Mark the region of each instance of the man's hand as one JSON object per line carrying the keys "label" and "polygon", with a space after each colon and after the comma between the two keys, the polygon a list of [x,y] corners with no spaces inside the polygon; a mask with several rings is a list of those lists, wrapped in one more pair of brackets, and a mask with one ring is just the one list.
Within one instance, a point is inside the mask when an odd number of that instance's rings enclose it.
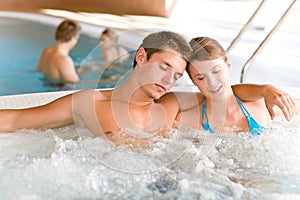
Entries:
{"label": "man's hand", "polygon": [[272,120],[276,117],[275,116],[274,108],[273,108],[275,105],[279,107],[283,113],[285,117],[288,121],[295,115],[295,104],[294,100],[290,97],[290,95],[283,91],[271,85],[265,85],[264,88],[263,96],[264,96],[266,106],[268,110]]}

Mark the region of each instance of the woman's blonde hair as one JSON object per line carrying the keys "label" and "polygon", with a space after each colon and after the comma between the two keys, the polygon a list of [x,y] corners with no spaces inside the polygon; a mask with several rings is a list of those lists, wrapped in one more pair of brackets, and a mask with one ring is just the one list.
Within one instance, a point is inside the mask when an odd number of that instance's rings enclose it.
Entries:
{"label": "woman's blonde hair", "polygon": [[226,62],[228,58],[227,57],[226,52],[218,41],[212,38],[208,37],[196,37],[198,38],[193,38],[190,42],[190,44],[193,50],[193,55],[191,59],[191,61],[193,60],[197,60],[201,61],[206,60],[211,60],[216,59],[222,57]]}

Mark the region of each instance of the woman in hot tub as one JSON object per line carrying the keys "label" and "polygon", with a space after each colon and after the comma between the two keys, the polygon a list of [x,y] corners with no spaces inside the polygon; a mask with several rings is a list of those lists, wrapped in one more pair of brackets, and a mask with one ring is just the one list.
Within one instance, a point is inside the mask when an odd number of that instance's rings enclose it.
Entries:
{"label": "woman in hot tub", "polygon": [[[262,133],[265,129],[263,126],[270,120],[270,114],[273,119],[275,113],[269,113],[265,103],[262,99],[255,101],[248,102],[240,100],[233,92],[230,82],[230,75],[231,65],[225,51],[217,40],[207,37],[198,37],[191,40],[190,44],[194,52],[190,62],[186,69],[192,81],[199,89],[204,97],[200,96],[196,97],[199,105],[181,112],[177,116],[177,120],[181,122],[180,127],[195,127],[203,129],[212,133],[241,132],[250,132],[251,134],[258,135]],[[299,113],[300,109],[300,99],[295,99],[296,113]],[[281,109],[275,110],[277,114],[283,113],[279,110]]]}

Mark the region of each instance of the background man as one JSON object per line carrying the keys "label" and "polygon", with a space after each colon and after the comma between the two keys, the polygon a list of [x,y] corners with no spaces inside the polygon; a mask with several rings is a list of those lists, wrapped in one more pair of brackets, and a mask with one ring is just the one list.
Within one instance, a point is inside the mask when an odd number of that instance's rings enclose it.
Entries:
{"label": "background man", "polygon": [[72,83],[79,81],[79,78],[76,72],[73,60],[69,55],[69,53],[75,46],[77,44],[81,28],[75,21],[69,20],[67,19],[60,23],[56,30],[55,38],[56,40],[56,45],[50,46],[43,50],[42,54],[39,60],[36,70],[42,72],[47,80],[51,83],[55,84],[59,84]]}

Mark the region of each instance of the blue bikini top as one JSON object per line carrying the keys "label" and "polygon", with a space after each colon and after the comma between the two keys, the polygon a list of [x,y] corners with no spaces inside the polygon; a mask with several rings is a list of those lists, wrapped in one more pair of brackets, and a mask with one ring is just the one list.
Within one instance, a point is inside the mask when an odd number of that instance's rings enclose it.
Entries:
{"label": "blue bikini top", "polygon": [[[249,126],[249,132],[253,135],[260,135],[265,129],[264,127],[260,125],[254,120],[237,96],[235,96],[236,99],[240,107],[248,122]],[[211,132],[209,133],[214,133],[214,132],[211,128],[208,122],[208,119],[206,109],[206,99],[204,99],[202,103],[202,123],[204,130]],[[206,120],[204,123],[204,116],[205,115]]]}

